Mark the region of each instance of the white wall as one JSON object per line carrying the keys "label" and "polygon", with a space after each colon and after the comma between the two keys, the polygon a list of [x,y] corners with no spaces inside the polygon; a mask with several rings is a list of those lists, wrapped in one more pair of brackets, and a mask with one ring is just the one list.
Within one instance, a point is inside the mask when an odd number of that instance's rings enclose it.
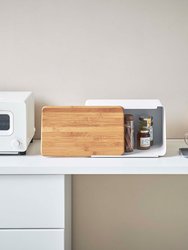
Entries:
{"label": "white wall", "polygon": [[[37,132],[36,137],[40,137],[40,109],[44,104],[54,105],[74,105],[83,104],[86,99],[91,98],[160,98],[166,107],[167,113],[167,136],[173,138],[183,137],[184,132],[188,130],[188,116],[187,112],[188,100],[188,76],[187,72],[188,50],[188,1],[184,0],[72,0],[0,0],[0,90],[32,90],[36,97],[36,116]],[[83,224],[77,221],[74,233],[74,250],[92,250],[95,245],[95,239],[91,238],[86,248],[84,248],[84,235],[78,232],[84,232]],[[87,201],[80,198],[81,202],[74,196],[75,202],[74,211],[75,221],[80,215],[78,207],[84,208]],[[74,177],[74,194],[78,188],[82,186],[85,177]],[[122,190],[115,189],[119,194],[119,203],[124,195],[129,193],[126,183]],[[116,242],[109,240],[109,245],[102,250],[115,249]],[[92,195],[93,186],[89,184],[93,177],[87,177],[88,183],[87,189]],[[108,230],[108,225],[111,215],[107,216],[102,228]],[[162,183],[164,190],[170,181],[166,176],[166,181]],[[113,231],[116,235],[117,221]],[[104,182],[108,181],[107,177],[103,177]],[[89,221],[86,221],[87,227],[90,227]],[[118,178],[113,179],[118,183]],[[100,188],[95,188],[100,193]],[[152,182],[150,188],[154,188]],[[162,249],[168,249],[167,245]],[[185,209],[182,217],[186,214]],[[94,206],[91,215],[95,210]],[[143,249],[147,245],[143,244]]]}
{"label": "white wall", "polygon": [[[182,0],[101,0],[15,0],[0,0],[0,85],[2,90],[23,89],[32,90],[37,98],[37,124],[39,124],[39,109],[44,104],[55,104],[59,105],[70,104],[82,104],[88,98],[160,98],[167,108],[168,137],[182,137],[184,132],[188,129],[187,101],[188,81],[187,67],[188,53],[188,14],[188,1]],[[39,136],[39,126],[37,136]]]}

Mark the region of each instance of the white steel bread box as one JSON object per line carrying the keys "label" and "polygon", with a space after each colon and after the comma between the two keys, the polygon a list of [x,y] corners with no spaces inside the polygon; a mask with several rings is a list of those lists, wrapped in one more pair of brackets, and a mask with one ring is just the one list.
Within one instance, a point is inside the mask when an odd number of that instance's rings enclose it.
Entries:
{"label": "white steel bread box", "polygon": [[[123,106],[125,114],[130,114],[134,115],[134,134],[135,148],[133,152],[123,154],[117,157],[155,157],[164,156],[166,153],[166,122],[165,109],[160,100],[154,99],[91,99],[86,101],[85,106]],[[138,150],[136,146],[137,144],[137,136],[139,124],[139,115],[153,116],[153,134],[154,142],[152,147],[148,150]],[[114,156],[107,156],[110,157],[116,157]]]}

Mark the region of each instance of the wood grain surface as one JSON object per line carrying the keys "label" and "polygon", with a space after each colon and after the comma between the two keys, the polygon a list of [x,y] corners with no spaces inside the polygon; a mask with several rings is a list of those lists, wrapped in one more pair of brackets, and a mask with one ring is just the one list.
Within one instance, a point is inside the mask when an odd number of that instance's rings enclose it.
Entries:
{"label": "wood grain surface", "polygon": [[115,106],[111,107],[79,106],[47,106],[42,109],[42,118],[41,141],[42,139],[41,148],[41,153],[45,156],[81,156],[104,155],[120,155],[124,153],[124,111],[122,107]]}

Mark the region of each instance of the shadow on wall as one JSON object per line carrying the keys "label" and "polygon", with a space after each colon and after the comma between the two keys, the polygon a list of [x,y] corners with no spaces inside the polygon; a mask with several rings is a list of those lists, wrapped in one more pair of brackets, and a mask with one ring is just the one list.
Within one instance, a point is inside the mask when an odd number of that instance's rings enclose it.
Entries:
{"label": "shadow on wall", "polygon": [[[39,100],[41,101],[36,100],[35,102],[35,126],[36,130],[34,138],[36,139],[40,139],[41,135],[41,111],[43,106],[49,105],[47,101],[43,101]],[[36,123],[36,121],[37,121],[39,122]]]}

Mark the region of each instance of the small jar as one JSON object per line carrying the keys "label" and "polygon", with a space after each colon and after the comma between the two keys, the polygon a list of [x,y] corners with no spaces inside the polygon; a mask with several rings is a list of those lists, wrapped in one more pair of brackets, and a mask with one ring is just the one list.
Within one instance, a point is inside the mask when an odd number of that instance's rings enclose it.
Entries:
{"label": "small jar", "polygon": [[125,133],[124,137],[125,141],[125,152],[132,152],[134,149],[134,116],[131,114],[125,114],[125,124],[124,122],[125,129]]}
{"label": "small jar", "polygon": [[151,142],[150,141],[150,133],[148,128],[146,127],[142,127],[139,131],[137,135],[137,148],[141,150],[145,150],[150,149]]}
{"label": "small jar", "polygon": [[151,115],[151,119],[150,132],[150,141],[152,147],[154,141],[153,128],[153,118]]}
{"label": "small jar", "polygon": [[142,129],[140,128],[145,127],[149,129],[150,137],[150,146],[154,145],[153,144],[154,139],[153,132],[153,117],[151,116],[140,116],[139,119],[139,123],[140,121],[139,125],[139,129]]}

